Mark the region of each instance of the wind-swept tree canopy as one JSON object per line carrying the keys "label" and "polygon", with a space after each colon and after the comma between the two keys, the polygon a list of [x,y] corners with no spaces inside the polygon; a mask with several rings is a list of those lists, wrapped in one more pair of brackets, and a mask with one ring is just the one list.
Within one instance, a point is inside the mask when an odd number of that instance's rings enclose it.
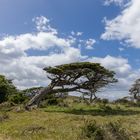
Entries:
{"label": "wind-swept tree canopy", "polygon": [[42,90],[41,90],[39,94],[34,97],[33,98],[29,103],[28,106],[35,104],[39,104],[39,103],[46,94],[53,94],[61,92],[74,92],[72,91],[81,92],[90,95],[90,99],[92,100],[92,98],[93,94],[95,98],[95,94],[100,88],[104,87],[110,83],[118,82],[117,81],[114,77],[115,73],[105,68],[98,63],[82,62],[77,62],[79,63],[74,63],[61,65],[53,67],[47,67],[43,69],[48,73],[48,77],[51,81],[50,85]]}

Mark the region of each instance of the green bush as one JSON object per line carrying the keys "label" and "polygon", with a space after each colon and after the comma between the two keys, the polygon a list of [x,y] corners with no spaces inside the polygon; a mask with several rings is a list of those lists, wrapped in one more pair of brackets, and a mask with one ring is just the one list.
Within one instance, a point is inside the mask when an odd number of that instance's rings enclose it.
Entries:
{"label": "green bush", "polygon": [[27,97],[22,93],[18,93],[14,94],[9,97],[9,101],[12,103],[19,104],[24,103],[27,99]]}
{"label": "green bush", "polygon": [[100,103],[105,104],[109,103],[109,100],[107,99],[102,99],[98,98],[94,101],[97,103]]}
{"label": "green bush", "polygon": [[55,98],[50,99],[46,100],[47,104],[50,105],[57,105],[58,104],[58,100]]}
{"label": "green bush", "polygon": [[96,124],[96,121],[90,122],[92,121],[87,121],[86,120],[85,125],[82,129],[82,137],[87,138],[93,139],[96,140],[104,140],[104,131],[101,127]]}
{"label": "green bush", "polygon": [[6,101],[8,101],[10,95],[11,96],[14,94],[18,93],[18,91],[14,85],[13,85],[11,80],[6,79],[6,77],[2,75],[0,75],[0,103],[2,103]]}

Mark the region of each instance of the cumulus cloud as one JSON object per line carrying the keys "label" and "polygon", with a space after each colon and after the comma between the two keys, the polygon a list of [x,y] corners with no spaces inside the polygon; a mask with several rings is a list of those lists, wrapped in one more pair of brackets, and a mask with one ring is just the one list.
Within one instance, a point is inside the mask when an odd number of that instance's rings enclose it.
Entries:
{"label": "cumulus cloud", "polygon": [[122,10],[121,14],[119,15],[115,18],[111,20],[107,20],[105,17],[105,25],[106,23],[105,31],[101,36],[102,39],[107,40],[117,40],[122,41],[126,44],[132,47],[136,48],[140,48],[140,41],[139,37],[140,31],[140,9],[139,11],[140,5],[140,1],[138,0],[132,0],[128,2],[126,7]]}
{"label": "cumulus cloud", "polygon": [[[35,23],[37,31],[33,33],[29,33],[21,34],[14,36],[6,36],[1,38],[0,41],[0,73],[5,75],[9,78],[14,80],[13,81],[18,88],[25,88],[35,86],[46,86],[49,82],[46,77],[44,72],[42,69],[47,66],[52,66],[61,64],[74,62],[78,61],[82,61],[84,59],[88,57],[86,56],[82,56],[79,48],[74,47],[77,42],[79,42],[77,37],[82,35],[82,32],[76,32],[75,36],[71,36],[61,37],[61,35],[56,31],[58,30],[50,26],[50,20],[45,17],[41,16],[42,17],[37,17],[33,19],[34,24]],[[37,56],[36,53],[29,54],[33,51],[37,52]],[[45,54],[41,54],[42,52],[46,52],[46,56]]]}
{"label": "cumulus cloud", "polygon": [[[35,86],[46,86],[49,82],[44,71],[42,69],[47,66],[53,66],[61,64],[82,61],[87,61],[96,62],[100,63],[107,68],[114,70],[117,74],[117,78],[119,79],[118,89],[127,91],[127,90],[130,85],[138,76],[140,70],[136,71],[131,68],[127,59],[120,57],[107,56],[103,58],[83,56],[81,53],[80,48],[74,46],[81,43],[85,47],[92,48],[96,41],[92,38],[90,39],[84,40],[79,37],[83,34],[81,32],[77,32],[73,35],[62,37],[57,31],[57,29],[51,27],[50,22],[46,17],[34,18],[35,25],[36,23],[37,32],[31,33],[22,34],[14,36],[6,36],[0,39],[0,73],[6,75],[8,78],[13,79],[14,84],[21,89],[30,87]],[[29,54],[33,51],[38,52],[36,53]]]}
{"label": "cumulus cloud", "polygon": [[131,85],[138,76],[139,78],[139,72],[140,70],[134,70],[131,66],[126,58],[119,57],[115,57],[108,55],[107,56],[102,58],[100,57],[93,57],[88,59],[88,61],[92,62],[96,62],[101,64],[105,67],[111,70],[115,71],[116,75],[116,77],[118,80],[119,82],[111,89],[118,91],[118,90],[121,91],[121,90],[127,92],[124,94],[128,94],[128,91]]}
{"label": "cumulus cloud", "polygon": [[98,96],[102,98],[109,98],[111,100],[115,100],[117,98],[121,98],[127,96],[128,96],[129,90],[134,81],[139,77],[140,69],[134,70],[136,69],[133,69],[126,58],[120,57],[116,57],[108,55],[104,57],[93,57],[86,59],[91,62],[95,62],[99,63],[106,68],[110,69],[111,70],[115,71],[116,75],[117,80],[118,78],[118,83],[117,83],[112,86],[107,87],[102,89],[101,92],[98,93]]}
{"label": "cumulus cloud", "polygon": [[[44,86],[48,84],[48,82],[44,72],[42,69],[46,66],[50,66],[73,62],[75,61],[79,61],[85,58],[86,57],[81,55],[80,49],[73,47],[73,46],[75,42],[75,38],[65,37],[60,37],[59,34],[56,29],[51,27],[52,26],[48,23],[51,22],[46,17],[40,16],[42,17],[37,17],[33,19],[36,25],[37,32],[33,33],[19,34],[21,35],[11,36],[6,36],[0,39],[0,73],[5,75],[9,78],[14,80],[12,81],[20,88],[25,88],[33,86],[37,86],[41,85]],[[38,52],[38,56],[36,55],[31,55],[30,56],[29,51],[33,51],[33,50]],[[42,52],[46,51],[47,54],[41,56],[38,51]]]}
{"label": "cumulus cloud", "polygon": [[35,23],[36,27],[36,29],[39,31],[48,31],[54,34],[57,34],[57,30],[56,29],[51,27],[50,22],[51,21],[47,18],[43,16],[38,16],[40,17],[36,17],[31,20]]}

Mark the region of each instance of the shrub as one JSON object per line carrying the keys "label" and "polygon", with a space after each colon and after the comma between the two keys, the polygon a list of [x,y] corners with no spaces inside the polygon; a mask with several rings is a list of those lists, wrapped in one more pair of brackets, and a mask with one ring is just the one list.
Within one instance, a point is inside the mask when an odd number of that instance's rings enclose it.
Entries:
{"label": "shrub", "polygon": [[99,106],[99,108],[105,111],[107,111],[107,112],[112,110],[112,107],[108,105],[100,103]]}
{"label": "shrub", "polygon": [[104,99],[98,98],[95,100],[96,103],[100,103],[105,104],[109,103],[109,100],[108,99]]}
{"label": "shrub", "polygon": [[127,104],[131,102],[133,102],[126,99],[122,98],[123,99],[118,99],[114,102],[117,103]]}
{"label": "shrub", "polygon": [[51,105],[57,105],[58,104],[56,99],[45,99],[47,100],[43,100],[39,105],[39,107],[43,108],[48,106]]}
{"label": "shrub", "polygon": [[140,107],[140,101],[137,101],[136,106],[139,107]]}
{"label": "shrub", "polygon": [[46,96],[45,99],[42,100],[39,106],[40,107],[46,107],[50,105],[53,105],[64,106],[63,98],[59,97],[54,96],[56,95],[50,94]]}
{"label": "shrub", "polygon": [[82,129],[82,136],[85,138],[90,138],[96,140],[103,140],[104,135],[104,131],[101,127],[96,124],[96,121],[90,122],[91,121],[87,121],[86,120],[85,125]]}
{"label": "shrub", "polygon": [[106,130],[108,130],[113,138],[116,140],[131,140],[130,134],[128,132],[125,128],[123,128],[120,121],[115,121],[117,122],[111,122],[106,125]]}
{"label": "shrub", "polygon": [[15,93],[16,91],[16,89],[10,80],[6,79],[6,77],[2,75],[0,75],[0,103],[7,101],[9,95]]}
{"label": "shrub", "polygon": [[9,101],[13,103],[18,104],[24,103],[27,99],[27,97],[22,93],[18,93],[14,94],[9,97]]}
{"label": "shrub", "polygon": [[98,140],[135,140],[134,136],[133,138],[132,136],[129,132],[129,131],[123,128],[121,123],[120,121],[110,122],[108,124],[102,125],[97,125],[96,121],[85,121],[84,128],[83,126],[82,131],[81,138],[85,139]]}

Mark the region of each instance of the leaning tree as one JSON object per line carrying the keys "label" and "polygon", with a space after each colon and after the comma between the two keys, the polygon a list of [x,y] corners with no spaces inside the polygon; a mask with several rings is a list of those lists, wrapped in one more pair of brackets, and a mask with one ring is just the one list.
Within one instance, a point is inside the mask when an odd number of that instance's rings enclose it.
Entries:
{"label": "leaning tree", "polygon": [[133,94],[134,99],[137,99],[135,100],[140,101],[140,79],[137,79],[134,83],[129,91],[132,96]]}
{"label": "leaning tree", "polygon": [[74,63],[61,65],[53,67],[47,67],[43,69],[48,73],[48,77],[51,81],[51,82],[47,87],[40,90],[39,94],[35,95],[28,103],[26,107],[28,108],[33,105],[37,105],[38,106],[40,102],[47,94],[51,94],[69,92],[80,92],[85,94],[90,95],[90,102],[92,102],[96,97],[95,93],[101,88],[104,87],[110,83],[114,83],[118,81],[114,78],[115,73],[105,68],[98,63],[82,62],[77,62],[79,63]]}

